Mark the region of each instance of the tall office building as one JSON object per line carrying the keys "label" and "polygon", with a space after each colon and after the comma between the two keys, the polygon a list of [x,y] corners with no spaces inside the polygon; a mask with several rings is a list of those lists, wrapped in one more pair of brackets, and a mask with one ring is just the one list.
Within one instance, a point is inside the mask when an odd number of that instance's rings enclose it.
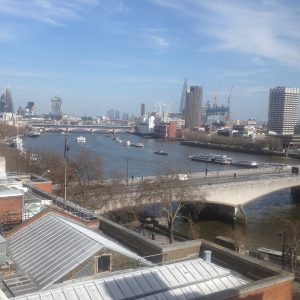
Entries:
{"label": "tall office building", "polygon": [[5,96],[6,94],[6,112],[14,112],[13,106],[12,97],[11,93],[9,89],[6,89]]}
{"label": "tall office building", "polygon": [[51,99],[51,117],[55,119],[60,119],[62,115],[61,107],[62,105],[62,99],[56,96]]}
{"label": "tall office building", "polygon": [[5,112],[6,110],[6,97],[4,93],[3,93],[0,98],[0,113]]}
{"label": "tall office building", "polygon": [[187,87],[187,79],[185,79],[184,82],[182,92],[180,105],[179,109],[179,113],[182,113],[183,114],[185,110],[186,104]]}
{"label": "tall office building", "polygon": [[141,105],[141,116],[144,116],[145,114],[145,105],[143,102]]}
{"label": "tall office building", "polygon": [[299,92],[299,88],[275,87],[270,89],[269,100],[268,125],[269,130],[277,133],[278,134],[294,134],[294,130],[298,120],[298,114]]}
{"label": "tall office building", "polygon": [[185,113],[184,112],[185,118],[185,127],[191,129],[198,127],[200,127],[201,123],[201,117],[202,97],[202,88],[199,86],[191,86],[189,90],[189,91],[186,92],[186,96]]}
{"label": "tall office building", "polygon": [[14,112],[13,106],[12,97],[11,93],[9,89],[6,89],[5,93],[2,94],[0,98],[0,112]]}

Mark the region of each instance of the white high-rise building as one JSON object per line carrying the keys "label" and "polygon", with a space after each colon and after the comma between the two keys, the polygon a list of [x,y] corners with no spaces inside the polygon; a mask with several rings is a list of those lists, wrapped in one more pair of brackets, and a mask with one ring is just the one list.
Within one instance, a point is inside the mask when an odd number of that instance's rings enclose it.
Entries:
{"label": "white high-rise building", "polygon": [[51,117],[55,119],[57,119],[61,118],[62,114],[61,108],[62,104],[62,99],[56,96],[51,99]]}
{"label": "white high-rise building", "polygon": [[269,102],[268,123],[268,127],[270,131],[274,131],[278,134],[294,134],[295,126],[297,125],[298,117],[299,90],[298,88],[277,87],[270,89]]}

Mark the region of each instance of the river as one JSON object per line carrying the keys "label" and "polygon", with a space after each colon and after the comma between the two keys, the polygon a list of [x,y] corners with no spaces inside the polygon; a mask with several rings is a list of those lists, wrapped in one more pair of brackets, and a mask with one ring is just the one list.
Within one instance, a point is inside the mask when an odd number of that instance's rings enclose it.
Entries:
{"label": "river", "polygon": [[[156,175],[164,174],[170,170],[179,173],[204,172],[206,167],[211,171],[218,171],[229,169],[235,169],[235,167],[191,161],[188,157],[199,152],[204,153],[224,154],[237,160],[255,160],[259,162],[277,162],[289,164],[299,164],[299,160],[288,158],[282,158],[206,149],[180,145],[176,142],[167,142],[143,138],[130,134],[121,134],[117,136],[123,140],[129,140],[134,143],[140,142],[144,144],[144,148],[129,147],[114,141],[112,136],[107,136],[103,134],[81,134],[69,133],[67,137],[68,143],[70,149],[69,154],[70,158],[74,157],[82,150],[88,150],[102,157],[104,166],[105,178],[111,178],[120,173],[125,175],[128,167],[128,177]],[[247,249],[254,249],[260,246],[281,250],[283,241],[280,235],[289,220],[296,219],[300,220],[300,203],[296,203],[290,194],[290,188],[265,196],[244,206],[247,217],[247,224],[237,224],[237,230],[239,239]],[[213,240],[215,236],[221,235],[229,237],[233,236],[232,225],[215,220],[207,221],[201,221],[191,226],[180,219],[176,220],[175,229],[182,232],[192,234],[196,237]],[[63,155],[65,135],[57,133],[45,133],[37,138],[23,137],[24,149],[39,150],[50,150]],[[87,141],[84,145],[76,142],[76,136],[84,135]],[[165,156],[153,154],[158,150],[163,150],[169,154]]]}

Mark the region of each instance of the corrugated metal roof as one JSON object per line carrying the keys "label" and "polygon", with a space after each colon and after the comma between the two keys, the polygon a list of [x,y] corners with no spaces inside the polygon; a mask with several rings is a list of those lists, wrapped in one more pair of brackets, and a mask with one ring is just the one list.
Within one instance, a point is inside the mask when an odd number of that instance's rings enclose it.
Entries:
{"label": "corrugated metal roof", "polygon": [[231,274],[229,270],[220,267],[211,263],[205,262],[201,259],[195,259],[189,261],[154,267],[117,275],[100,279],[60,286],[51,290],[15,298],[17,300],[71,300],[75,299],[86,300],[92,300],[129,299],[201,299],[220,291],[238,287],[247,283],[246,281]]}
{"label": "corrugated metal roof", "polygon": [[44,289],[51,284],[56,282],[66,274],[98,251],[104,248],[112,250],[138,260],[144,260],[139,256],[114,242],[92,231],[65,219],[53,213],[49,213],[40,219],[21,230],[16,234],[8,239],[8,254],[17,265],[22,272],[32,279],[38,289]]}

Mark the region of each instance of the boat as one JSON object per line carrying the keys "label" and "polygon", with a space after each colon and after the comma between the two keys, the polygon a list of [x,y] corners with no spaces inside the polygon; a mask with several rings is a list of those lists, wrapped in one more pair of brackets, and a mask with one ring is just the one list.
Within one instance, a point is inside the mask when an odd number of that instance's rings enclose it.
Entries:
{"label": "boat", "polygon": [[201,161],[214,163],[225,164],[231,164],[232,160],[232,158],[230,158],[225,155],[206,154],[205,154],[195,154],[197,155],[193,155],[189,156],[190,159],[196,161]]}
{"label": "boat", "polygon": [[252,168],[257,168],[258,166],[258,162],[256,161],[240,160],[235,160],[231,162],[231,165],[243,167]]}
{"label": "boat", "polygon": [[212,162],[213,156],[212,154],[195,154],[197,155],[193,155],[189,156],[190,159],[196,161]]}
{"label": "boat", "polygon": [[212,162],[223,164],[231,164],[232,160],[232,158],[230,158],[225,155],[215,155],[213,159],[214,161]]}
{"label": "boat", "polygon": [[157,150],[159,151],[154,151],[154,154],[163,155],[168,155],[168,153],[162,150]]}
{"label": "boat", "polygon": [[127,140],[123,143],[127,146],[130,146],[131,144],[132,143],[128,140]]}
{"label": "boat", "polygon": [[31,128],[31,129],[25,132],[25,135],[31,137],[36,137],[40,136],[41,132],[36,129]]}
{"label": "boat", "polygon": [[144,147],[144,144],[143,144],[139,142],[140,143],[131,143],[131,146],[136,147]]}
{"label": "boat", "polygon": [[77,143],[86,143],[86,138],[83,136],[78,136],[76,139]]}

